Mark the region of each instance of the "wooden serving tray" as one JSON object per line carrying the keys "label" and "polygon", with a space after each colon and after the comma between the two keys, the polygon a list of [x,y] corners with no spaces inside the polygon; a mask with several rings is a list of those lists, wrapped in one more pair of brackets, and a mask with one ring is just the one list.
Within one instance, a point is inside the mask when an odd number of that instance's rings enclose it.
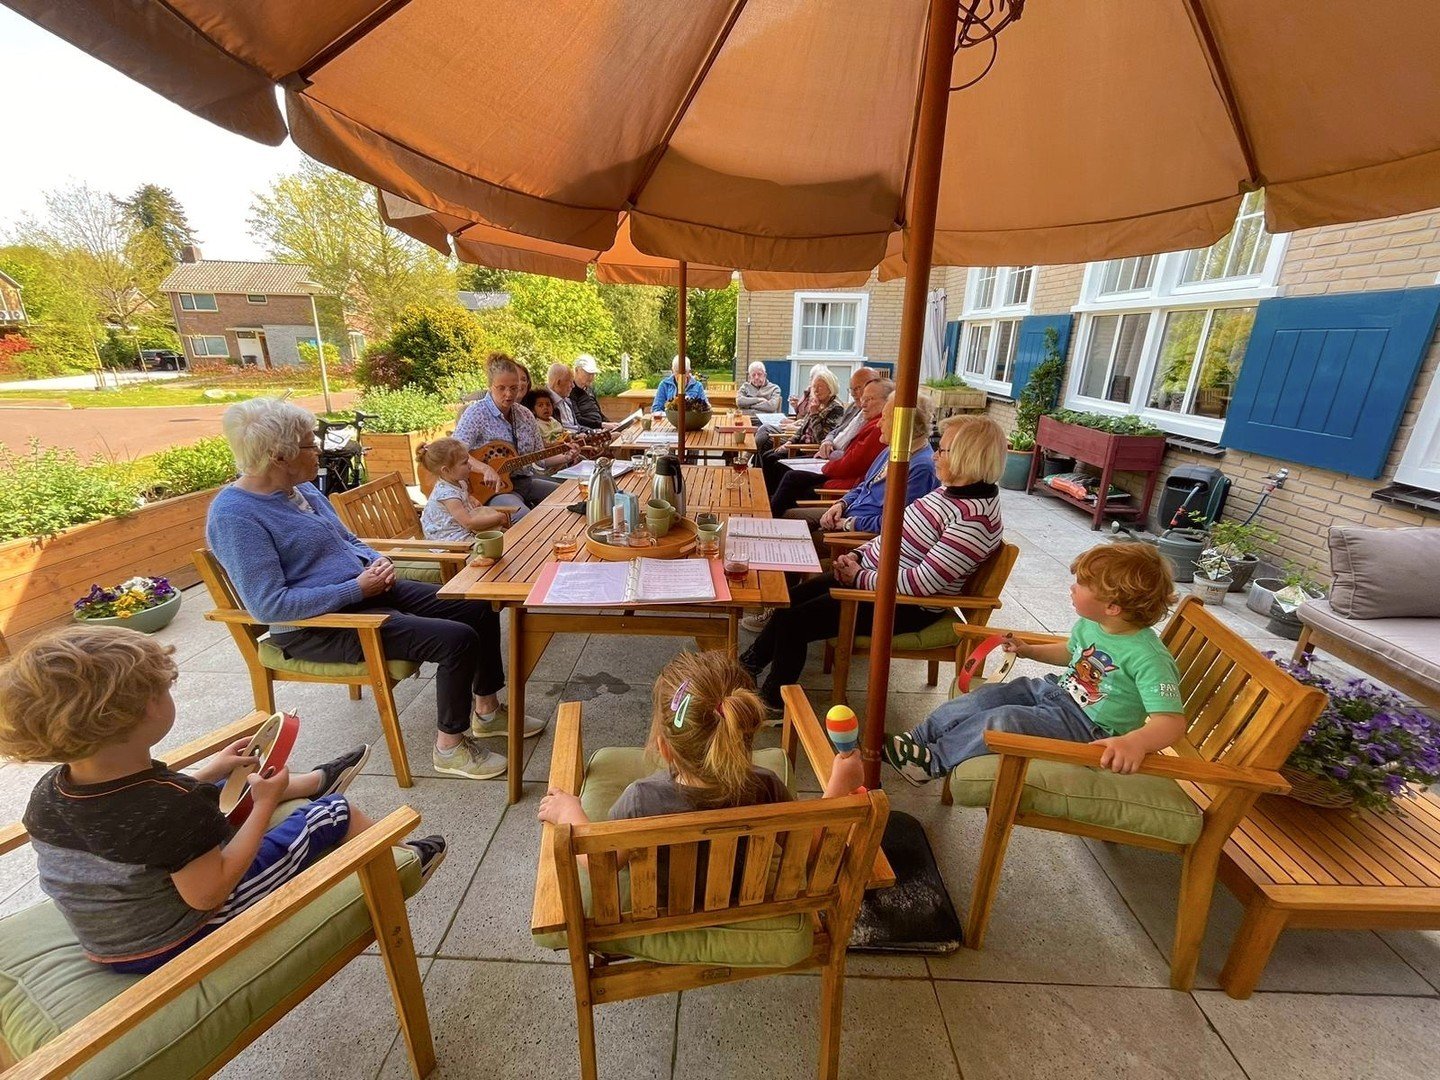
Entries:
{"label": "wooden serving tray", "polygon": [[693,554],[697,545],[697,528],[692,520],[677,517],[666,535],[657,539],[653,545],[647,547],[617,546],[595,536],[596,531],[608,531],[609,526],[601,523],[588,526],[585,533],[585,547],[594,557],[608,561],[628,561],[639,557],[663,559],[675,559],[688,557]]}

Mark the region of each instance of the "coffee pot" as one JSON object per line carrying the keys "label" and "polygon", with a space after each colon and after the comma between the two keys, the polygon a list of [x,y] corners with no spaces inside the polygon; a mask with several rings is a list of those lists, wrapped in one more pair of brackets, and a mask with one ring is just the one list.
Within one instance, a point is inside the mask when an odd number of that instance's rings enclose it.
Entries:
{"label": "coffee pot", "polygon": [[586,504],[586,518],[589,525],[610,523],[615,502],[616,486],[611,469],[612,463],[610,458],[602,457],[595,461]]}
{"label": "coffee pot", "polygon": [[655,471],[651,486],[651,498],[669,503],[674,509],[677,516],[684,517],[685,511],[684,484],[678,456],[672,454],[664,454],[656,460]]}

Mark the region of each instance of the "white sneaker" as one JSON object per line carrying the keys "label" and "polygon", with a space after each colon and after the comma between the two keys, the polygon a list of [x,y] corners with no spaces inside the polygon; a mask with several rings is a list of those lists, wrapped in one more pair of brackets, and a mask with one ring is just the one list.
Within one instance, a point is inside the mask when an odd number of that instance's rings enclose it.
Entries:
{"label": "white sneaker", "polygon": [[437,772],[480,780],[495,778],[505,774],[509,763],[504,755],[479,747],[470,737],[465,737],[458,745],[448,751],[442,751],[437,747],[432,749],[432,763]]}
{"label": "white sneaker", "polygon": [[755,613],[746,615],[741,620],[741,627],[750,632],[759,634],[763,630],[773,616],[775,609],[767,608]]}
{"label": "white sneaker", "polygon": [[[470,735],[474,738],[508,737],[509,727],[508,707],[501,705],[489,721],[483,720],[479,714],[472,711]],[[544,731],[547,725],[547,721],[526,715],[523,727],[523,738],[535,738]]]}

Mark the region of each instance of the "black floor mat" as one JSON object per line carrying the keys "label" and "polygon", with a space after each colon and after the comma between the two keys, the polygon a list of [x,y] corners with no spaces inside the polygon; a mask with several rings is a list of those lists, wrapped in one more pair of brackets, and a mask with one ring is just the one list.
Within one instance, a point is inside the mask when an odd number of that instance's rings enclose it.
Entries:
{"label": "black floor mat", "polygon": [[897,876],[894,887],[866,892],[851,938],[849,949],[857,952],[947,954],[959,949],[962,939],[961,925],[920,822],[909,814],[891,811],[881,844]]}

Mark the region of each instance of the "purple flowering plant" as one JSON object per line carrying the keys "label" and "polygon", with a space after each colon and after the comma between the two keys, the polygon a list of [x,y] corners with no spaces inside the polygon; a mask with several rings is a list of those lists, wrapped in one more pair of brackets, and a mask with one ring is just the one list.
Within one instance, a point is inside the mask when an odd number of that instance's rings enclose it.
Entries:
{"label": "purple flowering plant", "polygon": [[1329,703],[1285,763],[1289,768],[1329,779],[1352,796],[1358,809],[1397,810],[1395,799],[1417,795],[1414,785],[1425,786],[1440,779],[1440,720],[1418,710],[1412,703],[1360,677],[1337,681],[1324,678],[1303,666],[1276,658],[1277,665],[1302,683],[1321,689],[1329,696]]}
{"label": "purple flowering plant", "polygon": [[107,589],[93,583],[90,591],[73,605],[79,619],[114,618],[126,619],[141,611],[154,607],[176,595],[176,591],[166,578],[138,576]]}

